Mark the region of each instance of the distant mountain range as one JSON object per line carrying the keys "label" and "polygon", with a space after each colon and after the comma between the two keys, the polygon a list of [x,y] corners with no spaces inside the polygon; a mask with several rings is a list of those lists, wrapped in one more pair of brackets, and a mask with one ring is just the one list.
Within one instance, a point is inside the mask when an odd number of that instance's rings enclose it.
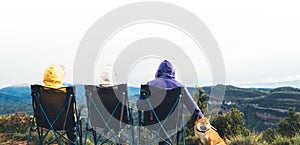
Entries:
{"label": "distant mountain range", "polygon": [[9,114],[17,112],[25,112],[33,114],[32,113],[30,89],[29,86],[13,86],[11,87],[7,87],[0,89],[0,115],[5,114]]}
{"label": "distant mountain range", "polygon": [[275,88],[288,86],[291,87],[300,88],[300,80],[291,80],[293,81],[288,81],[272,82],[263,82],[247,83],[241,84],[237,84],[235,85],[239,87],[252,88]]}
{"label": "distant mountain range", "polygon": [[[0,90],[0,115],[7,114],[11,114],[17,112],[24,112],[28,113],[33,114],[32,105],[32,100],[30,87],[29,85],[27,86],[13,86],[2,88]],[[82,85],[76,85],[76,100],[78,105],[85,105],[86,103],[86,97],[84,91],[84,86]],[[133,87],[128,87],[128,96],[134,96],[130,98],[131,102],[135,102],[136,99],[139,94],[139,88]]]}
{"label": "distant mountain range", "polygon": [[[230,85],[227,85],[225,95],[220,112],[226,113],[231,109],[229,108],[235,107],[239,109],[244,113],[244,117],[246,121],[246,126],[254,129],[260,131],[264,130],[269,127],[274,127],[278,121],[282,118],[287,116],[287,111],[289,107],[295,107],[298,113],[300,110],[300,89],[291,87],[281,87],[272,89],[268,87],[266,88],[241,88]],[[0,89],[0,115],[13,113],[18,112],[24,112],[32,114],[32,111],[30,86],[13,86]],[[84,86],[82,85],[76,85],[77,104],[82,105],[86,103],[85,99]],[[128,93],[131,103],[135,103],[136,100],[139,95],[140,89],[135,87],[128,87]],[[195,88],[187,88],[194,97],[197,93]],[[211,86],[202,87],[206,93],[210,94]]]}

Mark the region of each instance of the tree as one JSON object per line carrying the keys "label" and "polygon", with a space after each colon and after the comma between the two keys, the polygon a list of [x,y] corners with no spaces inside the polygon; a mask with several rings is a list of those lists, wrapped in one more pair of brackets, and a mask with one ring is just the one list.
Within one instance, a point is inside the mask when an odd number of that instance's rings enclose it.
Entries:
{"label": "tree", "polygon": [[288,117],[279,121],[278,126],[278,131],[281,135],[289,137],[293,137],[294,136],[298,133],[300,132],[300,114],[297,114],[295,108],[289,108],[288,113]]}
{"label": "tree", "polygon": [[201,110],[203,114],[206,114],[208,109],[208,102],[207,102],[209,95],[206,93],[205,92],[201,87],[197,87],[196,89],[197,91],[198,97],[195,97],[197,101],[197,104]]}
{"label": "tree", "polygon": [[245,121],[243,118],[243,114],[236,108],[232,108],[230,112],[231,113],[219,114],[218,114],[212,123],[213,126],[218,129],[219,130],[217,130],[221,137],[225,137],[229,138],[231,137],[235,137],[242,134],[242,135],[246,135],[249,134],[249,131],[244,127]]}
{"label": "tree", "polygon": [[275,140],[276,136],[276,131],[274,129],[270,128],[269,128],[263,132],[262,139],[268,143],[271,143]]}

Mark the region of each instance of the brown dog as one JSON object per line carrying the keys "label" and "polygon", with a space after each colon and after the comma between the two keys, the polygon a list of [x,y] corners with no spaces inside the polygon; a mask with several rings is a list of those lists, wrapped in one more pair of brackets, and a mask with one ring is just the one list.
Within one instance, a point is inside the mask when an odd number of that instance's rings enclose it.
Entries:
{"label": "brown dog", "polygon": [[199,145],[226,145],[225,141],[220,137],[218,133],[214,130],[209,121],[210,120],[210,116],[209,118],[202,117],[204,118],[198,117],[197,121],[195,122],[194,131],[195,135],[198,139],[197,138],[198,144]]}

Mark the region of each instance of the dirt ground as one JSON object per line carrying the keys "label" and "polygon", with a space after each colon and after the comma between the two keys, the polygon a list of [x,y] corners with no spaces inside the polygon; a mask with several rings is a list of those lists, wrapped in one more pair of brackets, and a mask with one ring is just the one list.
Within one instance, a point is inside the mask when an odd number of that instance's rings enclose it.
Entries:
{"label": "dirt ground", "polygon": [[26,140],[20,141],[16,141],[9,139],[11,140],[7,140],[8,136],[6,133],[0,133],[0,145],[26,145],[27,141]]}

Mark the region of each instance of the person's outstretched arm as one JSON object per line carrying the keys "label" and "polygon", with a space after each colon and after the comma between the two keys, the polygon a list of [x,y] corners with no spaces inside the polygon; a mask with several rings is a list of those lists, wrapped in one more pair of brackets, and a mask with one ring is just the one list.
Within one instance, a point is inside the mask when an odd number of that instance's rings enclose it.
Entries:
{"label": "person's outstretched arm", "polygon": [[190,112],[195,115],[200,115],[198,116],[204,117],[204,114],[203,116],[202,112],[189,92],[186,87],[184,87],[184,91],[183,95],[184,103],[188,109],[189,111]]}

